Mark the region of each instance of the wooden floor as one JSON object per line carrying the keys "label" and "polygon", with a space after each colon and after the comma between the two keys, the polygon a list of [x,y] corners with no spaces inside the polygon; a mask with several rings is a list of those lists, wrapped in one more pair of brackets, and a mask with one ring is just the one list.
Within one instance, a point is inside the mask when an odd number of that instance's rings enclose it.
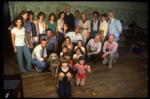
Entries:
{"label": "wooden floor", "polygon": [[[142,55],[129,52],[130,51],[123,51],[119,52],[119,56],[120,55],[117,61],[115,65],[114,63],[112,69],[108,69],[107,66],[102,64],[102,58],[98,63],[94,64],[90,62],[89,64],[91,67],[91,73],[86,73],[87,75],[86,82],[85,80],[85,85],[82,87],[78,87],[74,86],[75,78],[71,78],[71,94],[72,94],[71,98],[123,98],[147,98],[148,96],[148,79],[147,81],[148,75],[148,68],[147,59],[145,59]],[[40,73],[36,72],[35,68],[32,73],[28,71],[25,75],[23,72],[22,76],[23,82],[24,97],[27,98],[49,98],[53,97],[55,98],[59,97],[58,93],[56,91],[58,82],[58,77],[56,77],[52,76],[50,72]],[[15,56],[11,56],[6,60],[4,60],[4,73],[6,74],[19,72],[19,68],[17,66],[16,56],[14,55]],[[97,94],[95,97],[92,93],[94,90]],[[17,97],[20,98],[20,92]]]}

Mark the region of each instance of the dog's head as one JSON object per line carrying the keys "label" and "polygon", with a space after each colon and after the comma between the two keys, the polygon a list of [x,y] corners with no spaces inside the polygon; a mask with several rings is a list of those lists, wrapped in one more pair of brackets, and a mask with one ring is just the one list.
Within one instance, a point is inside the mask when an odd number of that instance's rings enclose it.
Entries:
{"label": "dog's head", "polygon": [[59,59],[56,53],[52,53],[49,57],[50,62],[54,63],[55,62],[59,60]]}

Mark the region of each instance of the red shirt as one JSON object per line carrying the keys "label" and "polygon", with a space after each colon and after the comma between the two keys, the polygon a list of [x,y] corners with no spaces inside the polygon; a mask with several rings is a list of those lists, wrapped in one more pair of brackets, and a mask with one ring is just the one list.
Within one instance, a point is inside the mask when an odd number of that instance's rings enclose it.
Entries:
{"label": "red shirt", "polygon": [[69,64],[72,65],[72,61],[73,60],[69,59]]}

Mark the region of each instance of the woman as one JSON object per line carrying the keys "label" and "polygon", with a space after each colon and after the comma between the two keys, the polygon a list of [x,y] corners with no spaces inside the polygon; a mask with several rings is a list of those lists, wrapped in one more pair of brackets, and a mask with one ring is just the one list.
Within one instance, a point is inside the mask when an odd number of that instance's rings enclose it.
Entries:
{"label": "woman", "polygon": [[108,24],[106,20],[107,16],[107,14],[102,14],[101,17],[102,17],[102,21],[101,21],[99,29],[99,33],[101,37],[100,38],[101,43],[103,43],[105,38],[107,34],[107,32]]}
{"label": "woman", "polygon": [[[27,37],[28,44],[30,45],[30,49],[34,48],[33,47],[33,43],[32,34],[31,28],[32,29],[31,25],[29,21],[27,21],[28,16],[28,12],[24,10],[22,10],[19,15],[18,17],[22,19],[23,21],[23,26],[25,29],[25,33]],[[10,30],[15,27],[12,25],[8,28]],[[14,21],[16,20],[13,20],[12,23],[16,23]]]}
{"label": "woman", "polygon": [[[32,69],[32,63],[31,65],[32,56],[29,49],[30,48],[30,44],[29,46],[27,39],[27,35],[25,35],[25,29],[23,26],[22,28],[23,22],[21,18],[16,18],[14,21],[13,25],[14,27],[11,31],[11,37],[14,50],[14,53],[15,51],[17,57],[20,70],[20,72],[22,72],[26,73],[26,70],[27,69],[27,70],[31,71]],[[27,61],[27,65],[26,68],[25,70],[25,68],[24,67],[22,57],[23,59],[23,55],[24,55]]]}
{"label": "woman", "polygon": [[37,23],[38,21],[38,27],[39,25],[38,29],[39,27],[39,39],[40,41],[41,37],[46,35],[46,23],[45,25],[46,21],[42,20],[45,18],[45,14],[43,12],[39,12],[37,16],[38,20]]}
{"label": "woman", "polygon": [[39,36],[38,25],[37,21],[34,20],[34,12],[30,11],[28,11],[28,17],[29,15],[28,21],[29,19],[32,29],[32,34],[33,44],[33,48],[35,48],[39,41]]}
{"label": "woman", "polygon": [[54,13],[51,13],[48,18],[49,21],[46,23],[46,29],[51,28],[52,30],[52,32],[56,32],[57,30],[56,25],[57,27],[56,16]]}
{"label": "woman", "polygon": [[90,21],[86,19],[86,13],[84,12],[81,13],[82,20],[80,20],[78,25],[80,26],[81,33],[83,37],[83,44],[84,46],[87,40],[87,38],[89,38],[91,30],[90,23]]}
{"label": "woman", "polygon": [[66,45],[68,47],[68,51],[70,54],[73,50],[73,45],[70,38],[68,37],[66,37],[62,45],[62,47]]}
{"label": "woman", "polygon": [[85,55],[85,47],[84,49],[82,40],[78,40],[77,45],[76,47],[75,45],[75,49],[73,50],[76,50],[79,46],[83,52],[84,57]]}
{"label": "woman", "polygon": [[57,26],[58,30],[58,37],[57,35],[58,39],[58,48],[60,48],[62,44],[64,36],[63,38],[63,32],[64,28],[63,30],[64,24],[64,20],[65,14],[62,10],[58,15],[58,22],[57,20],[58,28]]}

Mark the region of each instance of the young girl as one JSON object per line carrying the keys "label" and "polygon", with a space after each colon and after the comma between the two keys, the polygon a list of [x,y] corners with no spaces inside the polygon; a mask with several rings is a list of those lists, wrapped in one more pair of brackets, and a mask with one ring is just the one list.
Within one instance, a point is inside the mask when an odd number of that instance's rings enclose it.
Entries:
{"label": "young girl", "polygon": [[62,45],[62,47],[66,45],[68,48],[68,52],[70,52],[71,53],[73,49],[73,45],[70,38],[68,37],[66,37]]}
{"label": "young girl", "polygon": [[[27,68],[27,70],[31,71],[32,69],[32,63],[31,65],[32,56],[29,49],[30,47],[28,44],[27,38],[25,34],[25,28],[22,27],[23,20],[20,18],[16,18],[13,24],[13,26],[15,26],[11,31],[12,45],[13,43],[14,52],[15,52],[17,57],[20,70],[20,72],[25,72],[26,74],[26,70]],[[27,61],[27,63],[26,69],[25,68],[24,67],[22,57],[23,59],[23,55],[24,55]]]}
{"label": "young girl", "polygon": [[60,66],[58,70],[59,78],[58,90],[56,91],[58,92],[60,97],[63,98],[63,97],[67,97],[67,98],[71,96],[71,87],[70,80],[72,76],[71,75],[72,71],[69,67],[68,64],[69,66],[69,61],[65,60],[63,60],[62,62],[61,60]]}
{"label": "young girl", "polygon": [[84,55],[81,53],[83,53],[80,47],[79,46],[76,50],[76,54],[73,55],[73,59],[75,64],[77,63],[79,57]]}
{"label": "young girl", "polygon": [[62,58],[63,54],[63,53],[68,52],[68,48],[65,44],[65,46],[63,46],[62,51],[60,54],[60,60]]}
{"label": "young girl", "polygon": [[91,71],[90,66],[86,65],[85,64],[85,60],[83,56],[80,56],[78,60],[78,63],[74,65],[73,70],[75,71],[77,68],[76,79],[76,85],[79,85],[79,83],[81,87],[84,85],[86,76],[85,74],[85,70],[87,70],[90,74]]}
{"label": "young girl", "polygon": [[63,57],[61,60],[62,62],[64,58],[65,59],[69,61],[69,67],[72,69],[73,62],[70,56],[71,56],[69,52],[65,52],[65,54],[64,52],[62,57]]}
{"label": "young girl", "polygon": [[79,46],[83,52],[84,57],[85,55],[85,47],[84,49],[82,40],[78,40],[77,45],[76,47],[75,45],[75,49],[73,50],[76,50]]}

